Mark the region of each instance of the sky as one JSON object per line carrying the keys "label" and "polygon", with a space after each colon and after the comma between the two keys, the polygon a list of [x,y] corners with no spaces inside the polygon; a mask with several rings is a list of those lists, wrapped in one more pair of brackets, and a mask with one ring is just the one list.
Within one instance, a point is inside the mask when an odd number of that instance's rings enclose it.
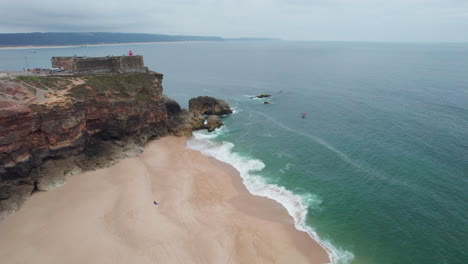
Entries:
{"label": "sky", "polygon": [[268,37],[292,40],[351,41],[468,42],[468,0],[132,0],[128,1],[116,0],[0,0],[0,33],[31,32],[110,32],[147,33],[179,35],[221,36],[226,38],[249,37]]}

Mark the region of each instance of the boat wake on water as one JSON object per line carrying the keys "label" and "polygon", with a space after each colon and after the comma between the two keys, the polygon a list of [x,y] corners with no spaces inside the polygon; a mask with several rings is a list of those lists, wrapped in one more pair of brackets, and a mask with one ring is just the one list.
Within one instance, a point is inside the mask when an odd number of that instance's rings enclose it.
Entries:
{"label": "boat wake on water", "polygon": [[299,195],[292,192],[281,186],[267,183],[263,177],[257,174],[265,168],[265,164],[260,160],[243,156],[233,151],[235,144],[228,142],[220,142],[213,140],[220,135],[229,132],[225,126],[209,134],[205,132],[193,132],[193,138],[187,142],[187,147],[199,151],[204,154],[231,165],[239,172],[244,184],[250,193],[275,200],[284,206],[289,214],[293,217],[296,229],[308,233],[310,237],[319,243],[327,252],[330,258],[332,264],[343,264],[350,263],[354,257],[351,252],[339,249],[333,246],[329,241],[320,239],[318,235],[312,227],[306,225],[307,216],[309,208],[316,208],[320,206],[321,200],[315,195],[308,193]]}
{"label": "boat wake on water", "polygon": [[418,188],[409,184],[408,183],[391,178],[383,174],[375,169],[364,163],[353,160],[349,156],[333,146],[329,143],[322,139],[313,135],[300,131],[291,128],[280,122],[268,115],[264,113],[260,112],[255,112],[258,114],[269,120],[280,128],[285,130],[307,138],[316,143],[326,148],[336,154],[342,161],[347,163],[358,169],[363,172],[367,175],[378,178],[390,184],[407,187],[413,190],[417,190]]}

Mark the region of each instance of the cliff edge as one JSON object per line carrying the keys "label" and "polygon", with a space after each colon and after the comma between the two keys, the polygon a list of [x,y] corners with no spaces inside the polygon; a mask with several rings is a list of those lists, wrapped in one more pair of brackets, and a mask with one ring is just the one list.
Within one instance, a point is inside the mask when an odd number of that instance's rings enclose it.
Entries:
{"label": "cliff edge", "polygon": [[101,167],[110,166],[120,159],[141,153],[143,145],[151,139],[170,134],[179,136],[190,135],[193,128],[193,114],[181,108],[177,102],[163,95],[162,80],[164,75],[154,72],[136,74],[69,77],[55,77],[21,76],[14,79],[0,79],[0,220],[6,215],[19,209],[22,203],[35,191],[44,191],[57,187],[64,183],[67,177]]}

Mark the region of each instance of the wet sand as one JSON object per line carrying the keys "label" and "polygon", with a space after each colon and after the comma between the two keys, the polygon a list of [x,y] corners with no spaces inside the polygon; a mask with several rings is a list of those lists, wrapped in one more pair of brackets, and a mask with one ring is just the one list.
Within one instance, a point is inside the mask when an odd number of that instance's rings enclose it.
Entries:
{"label": "wet sand", "polygon": [[[329,261],[325,250],[306,234],[295,229],[291,218],[283,207],[272,200],[251,195],[243,186],[236,170],[227,164],[222,163],[185,147],[186,138],[166,137],[149,143],[140,157],[123,160],[114,166],[70,178],[65,185],[52,191],[36,193],[29,199],[21,210],[7,217],[0,225],[0,259],[2,263],[223,263],[325,263]],[[153,201],[158,201],[160,205],[153,205]]]}

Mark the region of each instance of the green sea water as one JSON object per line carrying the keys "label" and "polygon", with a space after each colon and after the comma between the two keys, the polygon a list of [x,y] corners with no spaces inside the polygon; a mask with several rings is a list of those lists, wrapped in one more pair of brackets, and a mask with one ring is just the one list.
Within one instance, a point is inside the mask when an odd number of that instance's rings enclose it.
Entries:
{"label": "green sea water", "polygon": [[[196,133],[189,146],[233,165],[240,171],[249,190],[255,194],[271,197],[281,202],[293,217],[297,228],[305,231],[324,245],[335,263],[389,264],[394,263],[468,263],[468,197],[468,44],[337,43],[329,42],[228,42],[172,43],[36,50],[0,50],[0,70],[13,69],[22,70],[25,55],[30,65],[49,68],[50,56],[86,55],[90,56],[121,55],[130,49],[144,56],[146,65],[164,74],[165,93],[186,107],[189,97],[208,95],[226,99],[235,110],[235,114],[222,118],[226,126],[213,133]],[[249,99],[262,92],[273,95],[267,99]],[[304,111],[308,118],[299,117]],[[266,100],[272,104],[262,104]]]}

